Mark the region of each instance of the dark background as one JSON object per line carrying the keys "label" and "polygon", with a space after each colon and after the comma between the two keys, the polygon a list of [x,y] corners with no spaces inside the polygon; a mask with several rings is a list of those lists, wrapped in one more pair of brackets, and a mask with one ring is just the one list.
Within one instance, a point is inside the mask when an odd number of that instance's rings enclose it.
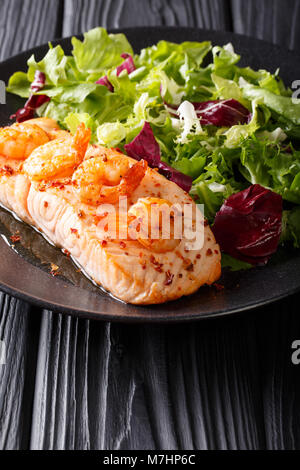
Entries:
{"label": "dark background", "polygon": [[[300,368],[291,363],[291,343],[300,337],[299,294],[270,306],[229,318],[175,326],[122,325],[88,321],[40,310],[0,292],[0,338],[7,343],[7,364],[0,367],[0,449],[281,449],[300,449]],[[54,38],[82,32],[99,25],[109,28],[150,25],[187,26],[239,32],[300,51],[300,0],[15,0],[0,0],[0,60]]]}

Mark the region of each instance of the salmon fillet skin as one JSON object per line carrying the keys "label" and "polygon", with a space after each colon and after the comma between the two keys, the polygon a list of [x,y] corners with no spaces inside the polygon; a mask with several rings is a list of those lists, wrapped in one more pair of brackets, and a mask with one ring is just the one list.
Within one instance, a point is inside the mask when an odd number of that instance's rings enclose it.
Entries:
{"label": "salmon fillet skin", "polygon": [[[52,243],[69,253],[85,274],[96,283],[115,297],[127,303],[144,305],[161,303],[194,293],[201,285],[214,283],[221,275],[221,252],[210,228],[192,198],[178,186],[154,170],[116,151],[81,143],[82,147],[73,151],[78,142],[67,135],[51,136],[46,128],[50,141],[37,147],[23,158],[14,159],[12,154],[5,155],[0,141],[0,203],[19,218],[39,231]],[[144,227],[143,221],[139,216],[140,207],[150,207],[153,201],[160,201],[192,209],[193,228],[196,218],[202,228],[202,243],[193,245],[184,232],[180,239],[143,241],[140,234],[136,239],[127,234],[131,221],[139,222],[137,233]],[[120,214],[119,201],[115,201],[115,187],[126,202],[127,226],[125,239],[111,232],[108,224],[110,213],[105,206],[116,207],[116,214]],[[123,173],[115,176],[113,172],[118,158],[121,162],[116,171]],[[65,156],[61,155],[64,141],[67,149]],[[43,157],[49,154],[49,161]],[[100,171],[102,180],[100,186]]]}

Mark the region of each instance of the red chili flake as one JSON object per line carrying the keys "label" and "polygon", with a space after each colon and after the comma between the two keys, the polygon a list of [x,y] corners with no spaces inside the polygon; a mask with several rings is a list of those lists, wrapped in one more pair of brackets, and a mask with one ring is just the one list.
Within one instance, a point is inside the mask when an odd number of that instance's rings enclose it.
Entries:
{"label": "red chili flake", "polygon": [[10,238],[13,243],[16,243],[20,241],[21,239],[20,235],[15,234],[17,235],[12,235]]}
{"label": "red chili flake", "polygon": [[184,260],[184,258],[180,252],[178,251],[175,252],[175,253],[180,259]]}
{"label": "red chili flake", "polygon": [[107,156],[105,154],[103,157],[103,162],[107,162],[108,160]]}
{"label": "red chili flake", "polygon": [[49,205],[47,201],[44,201],[44,207],[47,208],[48,206]]}
{"label": "red chili flake", "polygon": [[70,257],[70,252],[66,249],[64,249],[63,252],[67,257]]}
{"label": "red chili flake", "polygon": [[180,278],[184,277],[183,276],[181,272],[178,276]]}
{"label": "red chili flake", "polygon": [[156,271],[161,272],[162,272],[161,267],[162,269],[163,264],[159,263],[152,254],[150,257],[150,262],[156,267]]}
{"label": "red chili flake", "polygon": [[122,241],[120,243],[120,247],[123,249],[127,248],[126,247],[126,243]]}
{"label": "red chili flake", "polygon": [[127,252],[125,252],[125,255],[128,256],[130,254]]}
{"label": "red chili flake", "polygon": [[85,217],[85,213],[81,210],[79,210],[77,215],[78,215],[79,218],[84,218]]}
{"label": "red chili flake", "polygon": [[48,182],[47,187],[51,188],[51,187],[53,188],[64,189],[65,185],[65,184],[60,181],[53,181],[49,183]]}
{"label": "red chili flake", "polygon": [[172,274],[169,270],[165,273],[166,275],[166,279],[164,283],[164,285],[168,286],[169,285],[173,282],[174,274]]}
{"label": "red chili flake", "polygon": [[215,251],[214,249],[215,254],[219,254],[219,251],[215,249]]}
{"label": "red chili flake", "polygon": [[160,273],[164,272],[163,271],[161,267],[162,266],[159,266],[155,268],[155,272],[156,271]]}
{"label": "red chili flake", "polygon": [[152,254],[150,257],[150,262],[155,265],[159,265],[159,263]]}
{"label": "red chili flake", "polygon": [[212,256],[213,253],[211,249],[209,248],[206,253],[206,256]]}
{"label": "red chili flake", "polygon": [[1,175],[5,175],[10,176],[14,174],[14,170],[11,167],[7,165],[4,166],[4,167],[0,169],[0,173]]}
{"label": "red chili flake", "polygon": [[108,243],[106,240],[102,240],[104,241],[101,241],[101,245],[102,247],[106,247]]}
{"label": "red chili flake", "polygon": [[216,283],[214,283],[213,286],[219,291],[223,290],[224,289],[224,285]]}
{"label": "red chili flake", "polygon": [[199,259],[201,258],[201,254],[197,254],[196,258]]}
{"label": "red chili flake", "polygon": [[194,271],[194,267],[193,263],[191,263],[185,268],[187,271],[192,271],[190,272]]}
{"label": "red chili flake", "polygon": [[71,228],[70,230],[72,234],[77,234],[78,232],[78,230],[74,228]]}

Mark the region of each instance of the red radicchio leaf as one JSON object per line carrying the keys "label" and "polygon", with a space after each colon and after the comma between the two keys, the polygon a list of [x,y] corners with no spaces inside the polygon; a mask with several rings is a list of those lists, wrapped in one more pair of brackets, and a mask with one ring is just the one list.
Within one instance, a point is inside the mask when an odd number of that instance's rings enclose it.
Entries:
{"label": "red radicchio leaf", "polygon": [[[32,92],[28,99],[23,108],[19,109],[14,115],[10,116],[10,119],[16,119],[18,123],[34,118],[35,113],[36,108],[37,109],[45,103],[51,100],[47,95],[33,95]],[[34,80],[31,85],[31,89],[33,93],[40,91],[45,85],[46,77],[44,73],[37,70],[35,74]]]}
{"label": "red radicchio leaf", "polygon": [[126,144],[124,147],[129,156],[137,160],[145,159],[151,167],[158,168],[160,172],[168,179],[172,181],[182,188],[184,191],[189,192],[192,185],[192,178],[178,171],[161,161],[160,148],[155,138],[151,127],[149,123],[145,122],[143,129],[141,131],[130,144]]}
{"label": "red radicchio leaf", "polygon": [[31,89],[33,92],[37,92],[41,90],[45,85],[46,79],[46,77],[44,73],[37,70],[35,73],[34,80],[31,85]]}
{"label": "red radicchio leaf", "polygon": [[108,79],[107,76],[104,76],[100,78],[96,83],[97,84],[99,84],[107,87],[110,92],[112,92],[114,91],[114,87],[113,86]]}
{"label": "red radicchio leaf", "polygon": [[[241,103],[234,99],[228,99],[226,100],[215,100],[203,102],[192,102],[193,105],[202,125],[213,125],[219,127],[229,127],[238,124],[245,124],[250,122],[252,115]],[[172,105],[164,101],[167,109],[172,116],[177,116],[177,110],[179,106]]]}
{"label": "red radicchio leaf", "polygon": [[120,74],[123,70],[127,70],[128,74],[129,74],[136,70],[135,63],[134,65],[133,57],[129,54],[125,53],[120,56],[124,59],[125,59],[123,63],[119,66],[117,68],[117,76],[121,75]]}
{"label": "red radicchio leaf", "polygon": [[[132,56],[126,53],[122,54],[121,53],[121,57],[125,59],[123,63],[119,66],[116,68],[117,76],[119,76],[123,70],[127,70],[128,74],[129,74],[136,70],[136,69]],[[110,81],[109,81],[107,76],[102,76],[97,82],[96,80],[96,84],[99,84],[107,87],[110,92],[114,92],[114,88]]]}
{"label": "red radicchio leaf", "polygon": [[231,196],[225,201],[220,210],[216,215],[213,230],[217,241],[223,251],[236,258],[254,265],[266,264],[271,256],[277,249],[281,232],[282,208],[282,197],[279,195],[257,184],[255,184],[244,190]]}
{"label": "red radicchio leaf", "polygon": [[196,103],[193,103],[197,114],[197,116],[201,117],[201,121],[200,121],[202,125],[212,125],[220,127],[224,126],[229,127],[238,124],[243,124],[248,123],[251,119],[251,113],[240,103],[234,99],[228,99],[226,100],[219,100]]}

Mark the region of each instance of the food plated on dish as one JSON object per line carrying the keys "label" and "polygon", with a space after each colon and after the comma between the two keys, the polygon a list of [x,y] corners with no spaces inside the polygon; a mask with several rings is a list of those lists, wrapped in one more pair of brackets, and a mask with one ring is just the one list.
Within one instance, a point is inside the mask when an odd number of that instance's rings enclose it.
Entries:
{"label": "food plated on dish", "polygon": [[[92,280],[119,299],[133,304],[153,304],[175,299],[194,292],[203,284],[210,284],[220,277],[220,250],[209,227],[190,196],[174,183],[169,181],[155,170],[150,168],[145,160],[136,161],[118,151],[94,145],[89,146],[91,132],[81,123],[73,136],[68,132],[60,130],[55,121],[45,118],[37,118],[0,130],[0,140],[2,175],[0,182],[0,201],[3,206],[45,235],[49,241],[65,250]],[[152,206],[172,206],[172,200],[180,207],[187,205],[199,213],[204,231],[204,240],[199,249],[188,249],[184,232],[180,238],[160,236],[161,222],[158,217],[158,237],[144,236],[144,229],[152,224],[152,218],[145,217]],[[126,203],[126,209],[121,211],[119,205],[119,197]]]}
{"label": "food plated on dish", "polygon": [[[57,238],[55,223],[51,223],[61,207],[82,207],[94,211],[92,224],[96,225],[98,241],[118,246],[111,262],[100,260],[84,246],[79,247],[77,227],[67,226],[78,247],[71,253],[88,274],[117,297],[131,303],[153,303],[166,301],[195,291],[200,285],[216,281],[220,274],[219,249],[205,219],[203,247],[197,250],[186,250],[184,239],[171,238],[165,250],[166,241],[159,239],[113,240],[98,231],[99,208],[108,202],[114,206],[115,202],[104,198],[121,185],[121,196],[128,195],[125,189],[127,179],[139,183],[130,196],[128,215],[138,220],[140,205],[148,211],[149,205],[157,205],[157,199],[173,204],[175,194],[184,202],[204,204],[205,215],[224,253],[222,259],[223,265],[236,269],[265,264],[276,250],[279,243],[299,244],[299,153],[297,146],[299,131],[299,105],[292,100],[290,91],[284,87],[277,75],[236,66],[239,58],[230,45],[212,48],[209,42],[173,44],[163,41],[134,55],[124,35],[109,35],[100,28],[85,34],[84,42],[73,38],[73,56],[65,56],[60,46],[51,49],[42,61],[29,60],[28,73],[17,72],[10,80],[8,90],[28,98],[26,105],[15,116],[20,125],[28,125],[36,110],[39,116],[55,119],[54,130],[45,129],[50,142],[41,141],[35,149],[29,148],[27,157],[13,155],[24,160],[12,176],[4,166],[13,167],[3,161],[3,183],[13,176],[31,186],[29,193],[35,191],[37,206],[41,207],[42,197],[55,198],[54,213],[47,214],[33,205],[29,217],[18,198],[16,208],[1,202],[24,220],[40,229],[53,242],[69,251],[69,231]],[[121,275],[124,263],[114,263],[123,259],[128,244],[141,247],[149,256],[147,267],[141,260],[124,260],[130,274],[126,283]],[[113,157],[123,161],[118,177],[99,185],[99,172],[105,173]],[[88,135],[87,129],[91,129],[91,142],[78,158],[74,155],[72,142],[77,141],[80,134]],[[61,141],[62,157],[58,168],[51,155],[56,136]],[[80,219],[79,230],[86,238],[90,221],[88,214],[88,222]],[[46,178],[43,171],[44,156],[51,167]],[[133,272],[137,268],[136,281],[143,286],[136,290]],[[159,243],[163,246],[164,254],[156,251]],[[113,265],[118,267],[112,276]],[[178,257],[180,243],[183,250]]]}

